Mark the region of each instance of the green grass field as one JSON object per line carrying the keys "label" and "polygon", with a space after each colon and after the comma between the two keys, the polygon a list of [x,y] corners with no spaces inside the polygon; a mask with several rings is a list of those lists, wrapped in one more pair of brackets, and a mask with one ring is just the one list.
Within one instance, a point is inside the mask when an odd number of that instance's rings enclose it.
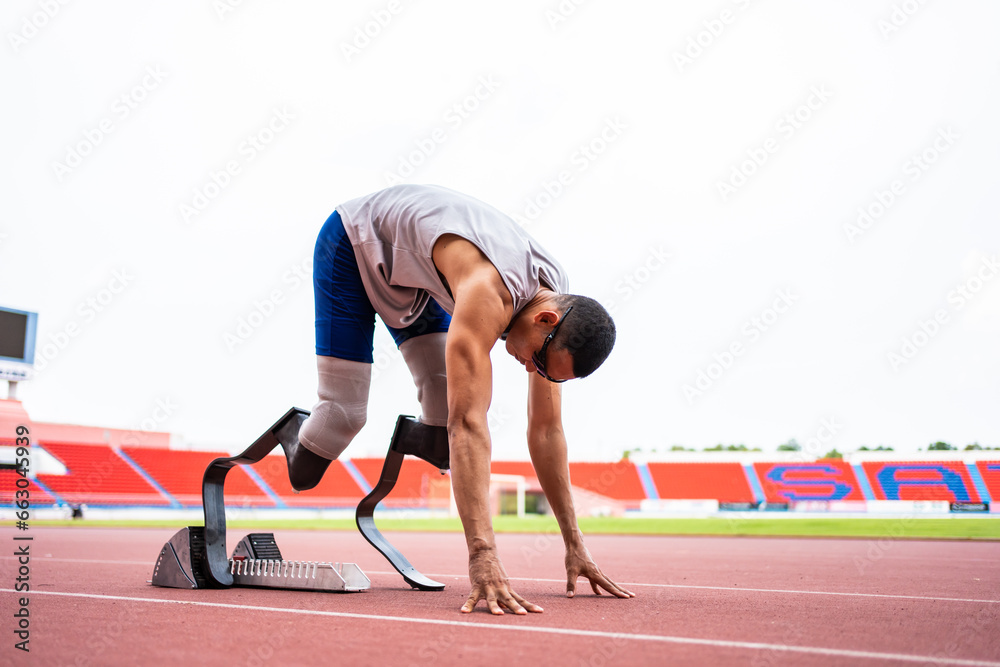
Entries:
{"label": "green grass field", "polygon": [[[1000,540],[1000,517],[966,518],[807,518],[753,518],[719,516],[711,518],[674,518],[666,519],[644,518],[581,518],[579,523],[585,534],[697,535],[742,536],[848,537],[866,538]],[[229,521],[229,527],[247,529],[357,530],[353,519],[324,520]],[[377,522],[382,531],[461,532],[459,519],[416,519],[383,518]],[[515,517],[502,516],[493,518],[495,532],[522,533],[557,533],[556,521],[551,517],[531,516],[519,520]],[[50,526],[101,527],[179,527],[200,521],[121,521],[66,520],[62,521],[32,521],[32,527]],[[1,522],[7,527],[14,522]]]}

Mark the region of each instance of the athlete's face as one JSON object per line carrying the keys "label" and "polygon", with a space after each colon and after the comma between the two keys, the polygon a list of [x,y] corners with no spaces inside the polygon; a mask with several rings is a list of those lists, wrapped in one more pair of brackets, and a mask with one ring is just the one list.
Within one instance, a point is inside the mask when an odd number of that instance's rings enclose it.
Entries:
{"label": "athlete's face", "polygon": [[536,373],[554,382],[563,382],[574,377],[572,370],[572,357],[566,349],[558,349],[552,344],[558,335],[558,327],[562,320],[560,314],[553,309],[537,312],[530,321],[518,320],[512,328],[507,337],[505,346],[508,353],[524,366],[526,372]]}

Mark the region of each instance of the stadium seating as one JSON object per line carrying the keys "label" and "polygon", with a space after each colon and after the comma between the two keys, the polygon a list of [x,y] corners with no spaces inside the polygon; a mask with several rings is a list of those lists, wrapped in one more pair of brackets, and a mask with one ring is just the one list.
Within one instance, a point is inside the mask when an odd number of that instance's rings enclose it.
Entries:
{"label": "stadium seating", "polygon": [[614,463],[574,462],[569,463],[572,484],[597,494],[623,502],[627,509],[637,509],[641,501],[647,497],[634,464],[623,460]]}
{"label": "stadium seating", "polygon": [[287,463],[283,454],[271,454],[251,467],[286,506],[295,507],[354,508],[366,494],[351,475],[342,461],[333,461],[319,484],[313,489],[296,494],[290,484],[287,471]]}
{"label": "stadium seating", "polygon": [[[403,462],[397,482],[393,490],[382,502],[383,507],[398,509],[419,508],[426,507],[430,497],[441,498],[440,488],[444,479],[439,469],[422,460],[407,456]],[[367,458],[351,459],[351,462],[371,487],[377,484],[384,463],[384,459]]]}
{"label": "stadium seating", "polygon": [[991,498],[1000,502],[1000,460],[996,461],[980,461],[976,463],[976,467],[980,475]]}
{"label": "stadium seating", "polygon": [[770,503],[808,501],[861,501],[865,499],[862,489],[851,466],[842,460],[827,459],[815,462],[789,463],[755,463],[754,468],[761,483],[765,500]]}
{"label": "stadium seating", "polygon": [[[13,507],[16,501],[17,481],[21,476],[14,470],[2,469],[0,473],[0,504]],[[55,499],[28,477],[28,498],[30,506],[54,504]]]}
{"label": "stadium seating", "polygon": [[[536,478],[536,474],[533,466],[530,461],[493,461],[491,464],[491,473],[503,475],[516,475],[524,477],[528,481]],[[573,483],[578,485],[577,480],[573,479]]]}
{"label": "stadium seating", "polygon": [[[637,465],[630,461],[570,463],[572,485],[614,500],[630,511],[639,508],[643,500],[716,500],[722,503],[749,503],[762,499],[774,504],[845,501],[940,501],[974,503],[1000,498],[1000,461],[868,461],[853,464],[834,459],[803,462],[757,462],[752,465],[736,461],[658,462]],[[28,484],[32,507],[61,503],[109,506],[200,507],[203,471],[213,459],[228,456],[225,452],[181,451],[159,447],[127,446],[119,449],[103,444],[44,441],[37,444],[66,466],[66,474],[40,473]],[[285,458],[279,451],[250,466],[237,466],[229,471],[226,484],[227,506],[352,509],[377,483],[384,463],[381,457],[334,461],[317,488],[296,495],[289,485]],[[449,503],[450,478],[422,460],[406,457],[395,488],[382,505],[394,509],[447,508]],[[523,476],[531,487],[537,483],[534,467],[527,461],[496,461],[491,464],[492,474]],[[13,503],[17,472],[0,469],[0,503]]]}
{"label": "stadium seating", "polygon": [[742,465],[736,462],[675,463],[651,462],[648,466],[660,499],[713,499],[723,502],[753,502],[755,498]]}
{"label": "stadium seating", "polygon": [[167,506],[170,501],[138,473],[110,447],[105,445],[87,445],[67,443],[41,442],[40,446],[64,464],[69,472],[65,475],[39,474],[38,479],[68,504],[110,505]]}
{"label": "stadium seating", "polygon": [[894,461],[890,462],[864,462],[863,467],[877,500],[942,500],[952,502],[980,502],[980,497],[965,464],[959,461],[943,461],[933,462],[923,461],[909,462]]}
{"label": "stadium seating", "polygon": [[[202,476],[209,463],[214,459],[230,456],[223,452],[189,451],[177,451],[157,448],[123,447],[122,451],[183,507],[200,507],[202,503]],[[240,465],[229,471],[226,480],[226,503],[233,505],[274,506],[275,502],[250,477]]]}

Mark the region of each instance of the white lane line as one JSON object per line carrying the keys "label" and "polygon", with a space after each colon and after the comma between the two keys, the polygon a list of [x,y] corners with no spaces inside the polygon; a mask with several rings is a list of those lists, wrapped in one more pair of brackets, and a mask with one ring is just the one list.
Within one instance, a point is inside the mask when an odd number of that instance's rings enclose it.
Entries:
{"label": "white lane line", "polygon": [[[515,632],[560,635],[579,637],[681,644],[760,651],[775,651],[861,659],[944,664],[977,667],[1000,667],[1000,662],[950,658],[933,656],[865,651],[819,647],[708,639],[685,637],[536,626],[495,625],[485,622],[472,622],[314,610],[220,603],[49,591],[32,591],[31,595],[46,595],[104,600],[127,601],[154,604],[182,605],[237,610],[249,610],[265,612],[390,622],[412,623]],[[0,589],[0,592],[16,593],[13,589]]]}
{"label": "white lane line", "polygon": [[[803,595],[821,595],[851,597],[894,599],[990,604],[999,604],[1000,600],[992,599],[976,599],[930,596],[922,596],[895,594],[885,594],[804,590],[776,589],[697,585],[689,585],[637,582],[620,582],[623,587],[638,587],[707,590]],[[92,563],[114,565],[139,565],[151,567],[156,564],[143,561],[117,561],[93,559],[47,558],[36,558],[36,561],[82,563]],[[516,577],[509,577],[513,580],[546,583],[565,583],[565,579]],[[427,577],[438,578],[467,579],[467,575],[435,573],[424,573]],[[367,575],[398,575],[395,571],[364,570]],[[13,560],[17,557],[0,557],[0,560]]]}
{"label": "white lane line", "polygon": [[[705,590],[715,590],[733,592],[749,592],[791,594],[881,598],[972,603],[997,604],[1000,600],[986,599],[974,599],[894,594],[884,594],[782,589],[765,589],[728,586],[685,585],[673,584],[633,582],[619,582],[622,587],[648,587]],[[527,581],[547,583],[566,583],[565,579],[515,577],[508,577],[512,580]],[[467,579],[467,575],[425,573],[425,576],[433,578],[448,578]],[[398,574],[393,571],[366,571],[366,574]]]}
{"label": "white lane line", "polygon": [[[144,561],[124,561],[100,559],[57,558],[40,556],[32,554],[32,562],[55,562],[78,563],[90,563],[120,565],[143,565],[151,567],[155,566],[155,559],[150,562]],[[17,556],[3,556],[0,560],[16,560]]]}

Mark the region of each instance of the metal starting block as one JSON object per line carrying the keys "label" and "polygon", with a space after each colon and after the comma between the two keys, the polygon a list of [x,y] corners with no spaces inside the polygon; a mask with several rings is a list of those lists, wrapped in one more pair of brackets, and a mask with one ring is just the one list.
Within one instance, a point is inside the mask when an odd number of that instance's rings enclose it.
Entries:
{"label": "metal starting block", "polygon": [[[288,446],[298,446],[298,431],[310,412],[293,407],[240,455],[212,460],[203,475],[202,494],[205,525],[184,527],[165,544],[156,563],[151,584],[158,586],[181,588],[227,588],[235,586],[350,592],[370,589],[370,580],[354,563],[284,561],[271,533],[252,533],[241,540],[230,559],[226,555],[226,528],[224,485],[227,473],[234,466],[256,463],[280,444],[290,457]],[[355,512],[357,526],[366,540],[385,557],[411,587],[426,591],[441,591],[446,586],[423,575],[381,533],[374,523],[374,510],[395,486],[405,455],[417,456],[445,472],[450,466],[447,428],[422,424],[411,416],[399,415],[378,483],[359,504]]]}
{"label": "metal starting block", "polygon": [[238,544],[229,563],[234,586],[241,586],[298,590],[349,592],[363,591],[370,588],[370,581],[356,564],[283,560],[271,533],[256,533],[245,536]]}
{"label": "metal starting block", "polygon": [[357,565],[352,563],[307,562],[301,561],[243,560],[231,559],[230,571],[234,579],[234,586],[320,591],[355,592],[370,589],[370,581]]}
{"label": "metal starting block", "polygon": [[[356,564],[283,560],[272,533],[251,533],[238,543],[228,563],[233,586],[296,590],[339,592],[355,592],[370,589],[370,581]],[[179,531],[164,546],[156,563],[151,583],[156,586],[194,589],[212,587],[204,569],[207,561],[204,538],[204,527],[190,526]]]}

